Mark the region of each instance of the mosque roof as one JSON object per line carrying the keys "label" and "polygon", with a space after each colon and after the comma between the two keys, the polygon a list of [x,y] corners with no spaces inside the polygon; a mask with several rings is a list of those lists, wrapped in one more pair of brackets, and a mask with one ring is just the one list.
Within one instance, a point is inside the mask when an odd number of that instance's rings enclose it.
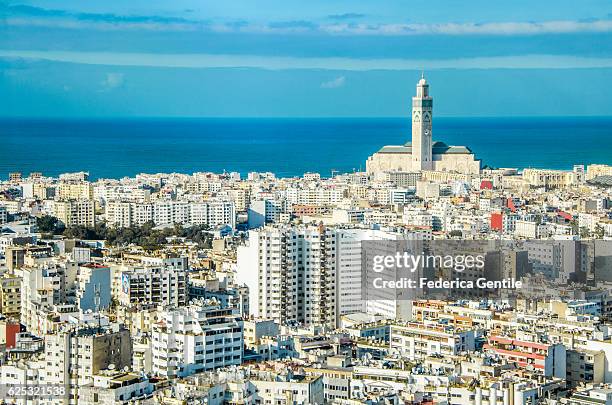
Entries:
{"label": "mosque roof", "polygon": [[[471,154],[473,153],[469,147],[463,146],[456,146],[452,145],[450,146],[440,141],[435,141],[432,145],[432,152],[434,155],[449,154]],[[390,145],[382,147],[377,153],[399,153],[412,154],[412,142],[407,142],[403,145]]]}
{"label": "mosque roof", "polygon": [[612,176],[608,175],[600,175],[588,181],[589,184],[608,187],[612,186]]}
{"label": "mosque roof", "polygon": [[386,145],[388,146],[384,146],[377,152],[380,153],[395,153],[402,154],[400,153],[411,154],[412,152],[412,148],[411,146],[393,145]]}

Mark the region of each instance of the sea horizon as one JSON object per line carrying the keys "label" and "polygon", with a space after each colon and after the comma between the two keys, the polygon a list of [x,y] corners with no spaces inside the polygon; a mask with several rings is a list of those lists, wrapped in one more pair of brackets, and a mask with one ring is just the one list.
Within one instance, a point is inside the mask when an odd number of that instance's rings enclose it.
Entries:
{"label": "sea horizon", "polygon": [[[139,173],[179,173],[236,171],[245,174],[251,171],[270,171],[281,177],[295,177],[307,172],[318,172],[326,178],[332,171],[347,172],[365,170],[365,160],[384,145],[402,144],[411,140],[411,123],[408,117],[160,117],[0,117],[0,178],[6,178],[11,171],[39,171],[51,176],[73,171],[88,171],[93,179],[132,176]],[[434,116],[433,139],[452,145],[467,145],[481,161],[481,167],[541,168],[570,170],[574,164],[612,164],[612,116],[480,116]]]}

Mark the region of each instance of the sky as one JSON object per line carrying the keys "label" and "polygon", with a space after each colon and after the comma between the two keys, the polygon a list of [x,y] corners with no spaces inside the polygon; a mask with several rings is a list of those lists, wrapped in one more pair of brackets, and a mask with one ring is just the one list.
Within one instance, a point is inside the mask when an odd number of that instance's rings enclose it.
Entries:
{"label": "sky", "polygon": [[423,70],[430,84],[437,116],[507,116],[612,115],[612,29],[612,3],[608,0],[514,0],[508,3],[476,0],[350,0],[224,0],[154,0],[22,1],[4,0],[0,6],[0,117],[138,117],[157,116],[252,117],[395,117],[409,114],[411,96]]}

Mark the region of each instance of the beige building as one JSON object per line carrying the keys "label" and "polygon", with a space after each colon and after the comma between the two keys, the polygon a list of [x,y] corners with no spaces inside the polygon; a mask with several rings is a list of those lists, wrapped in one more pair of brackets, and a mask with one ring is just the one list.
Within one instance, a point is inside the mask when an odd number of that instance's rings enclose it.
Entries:
{"label": "beige building", "polygon": [[523,172],[523,180],[531,186],[553,188],[565,187],[577,184],[576,176],[574,172],[567,171],[534,169],[525,169]]}
{"label": "beige building", "polygon": [[608,165],[598,164],[593,164],[588,166],[587,167],[586,180],[591,180],[599,176],[612,176],[612,166]]}
{"label": "beige building", "polygon": [[599,384],[604,382],[605,372],[605,352],[602,350],[597,351],[581,349],[574,349],[566,351],[567,360],[566,377],[568,382],[575,386],[581,383],[590,383]]}
{"label": "beige building", "polygon": [[60,182],[57,191],[57,195],[58,199],[63,200],[78,200],[82,199],[93,200],[93,193],[94,189],[92,184],[88,182]]}
{"label": "beige building", "polygon": [[66,227],[80,225],[93,227],[95,223],[95,203],[91,200],[72,200],[68,201],[56,201],[54,205],[54,216],[58,218]]}
{"label": "beige building", "polygon": [[17,276],[6,273],[0,278],[0,313],[7,317],[15,317],[19,319],[21,312],[21,279]]}
{"label": "beige building", "polygon": [[401,145],[385,146],[373,155],[369,157],[366,163],[366,167],[368,175],[376,175],[386,172],[427,171],[435,171],[454,172],[466,174],[478,174],[480,170],[480,163],[469,148],[465,146],[451,146],[439,141],[433,142],[432,135],[433,100],[429,93],[429,85],[423,76],[416,86],[416,95],[412,100],[412,141]]}

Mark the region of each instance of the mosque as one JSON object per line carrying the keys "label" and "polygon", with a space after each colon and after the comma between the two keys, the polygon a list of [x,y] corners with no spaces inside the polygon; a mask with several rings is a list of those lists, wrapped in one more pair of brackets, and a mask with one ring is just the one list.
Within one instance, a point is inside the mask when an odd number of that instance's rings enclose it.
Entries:
{"label": "mosque", "polygon": [[432,135],[433,99],[429,94],[429,86],[423,74],[416,87],[416,96],[412,98],[412,142],[408,142],[403,145],[397,145],[385,146],[368,158],[366,168],[368,174],[375,175],[384,172],[438,171],[454,172],[464,174],[478,174],[480,170],[480,160],[476,160],[475,155],[467,146],[450,146],[441,141],[432,142]]}

